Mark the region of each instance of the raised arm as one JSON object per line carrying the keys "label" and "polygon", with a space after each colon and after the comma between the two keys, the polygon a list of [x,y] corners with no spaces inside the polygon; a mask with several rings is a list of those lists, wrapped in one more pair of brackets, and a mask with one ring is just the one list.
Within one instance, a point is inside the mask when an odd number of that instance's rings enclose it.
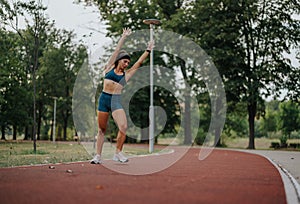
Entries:
{"label": "raised arm", "polygon": [[105,73],[109,71],[110,71],[110,70],[114,64],[117,56],[120,50],[123,45],[126,38],[128,36],[131,34],[131,29],[128,28],[124,28],[123,31],[123,33],[113,53],[109,59],[108,63],[105,65],[104,70]]}
{"label": "raised arm", "polygon": [[142,64],[144,61],[149,55],[152,51],[154,47],[154,42],[152,41],[151,43],[151,40],[148,44],[147,49],[145,51],[140,57],[134,64],[131,68],[126,71],[126,81],[128,81],[134,74],[137,70]]}

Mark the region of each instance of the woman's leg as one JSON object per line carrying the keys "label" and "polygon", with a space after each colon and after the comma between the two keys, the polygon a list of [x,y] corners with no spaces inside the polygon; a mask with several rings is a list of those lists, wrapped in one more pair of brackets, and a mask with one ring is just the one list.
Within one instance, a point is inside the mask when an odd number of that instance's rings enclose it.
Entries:
{"label": "woman's leg", "polygon": [[116,109],[112,114],[113,117],[119,129],[117,136],[117,138],[116,153],[117,153],[121,152],[123,148],[123,145],[126,139],[127,121],[126,115],[124,110],[122,109]]}
{"label": "woman's leg", "polygon": [[108,112],[104,112],[98,111],[97,115],[98,119],[98,126],[97,143],[97,154],[100,155],[101,155],[104,142],[104,135],[106,131],[107,123],[109,117],[109,113]]}

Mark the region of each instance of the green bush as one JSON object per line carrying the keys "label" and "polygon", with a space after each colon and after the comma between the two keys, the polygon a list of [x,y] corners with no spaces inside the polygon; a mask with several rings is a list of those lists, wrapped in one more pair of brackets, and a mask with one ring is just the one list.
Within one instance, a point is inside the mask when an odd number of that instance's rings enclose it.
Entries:
{"label": "green bush", "polygon": [[204,129],[199,128],[197,135],[195,138],[194,142],[198,145],[202,145],[204,142],[206,135],[203,130]]}
{"label": "green bush", "polygon": [[287,139],[289,139],[285,136],[284,136],[280,137],[281,148],[282,147],[287,147]]}

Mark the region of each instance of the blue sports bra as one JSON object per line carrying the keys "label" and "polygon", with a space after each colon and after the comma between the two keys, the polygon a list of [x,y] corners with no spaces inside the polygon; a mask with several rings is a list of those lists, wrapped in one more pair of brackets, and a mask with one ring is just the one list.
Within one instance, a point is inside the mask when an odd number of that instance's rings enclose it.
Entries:
{"label": "blue sports bra", "polygon": [[118,83],[123,86],[126,84],[125,76],[125,72],[124,71],[122,75],[118,75],[114,72],[115,68],[113,68],[113,69],[106,73],[105,77],[103,78],[108,79],[114,81]]}

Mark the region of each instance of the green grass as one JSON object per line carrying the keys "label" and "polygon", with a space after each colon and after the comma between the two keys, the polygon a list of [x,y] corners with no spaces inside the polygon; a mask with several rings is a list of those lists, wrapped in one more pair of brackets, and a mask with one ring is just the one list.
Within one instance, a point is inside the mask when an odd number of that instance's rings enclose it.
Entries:
{"label": "green grass", "polygon": [[[245,149],[248,147],[249,139],[250,138],[226,138],[228,139],[224,140],[225,143],[227,148],[232,148]],[[255,138],[255,147],[256,149],[265,150],[275,150],[272,148],[270,148],[271,144],[271,142],[280,142],[280,140],[278,139],[270,139],[266,138],[262,137],[264,138]],[[291,139],[286,142],[290,143],[300,143],[300,140],[298,139]],[[299,149],[298,149],[294,149],[292,150],[299,151]]]}
{"label": "green grass", "polygon": [[[87,161],[91,159],[95,152],[93,142],[85,143],[78,144],[77,142],[59,142],[53,143],[49,141],[37,141],[37,150],[34,154],[33,147],[33,141],[0,141],[0,167],[11,167],[29,165],[51,164],[62,163],[74,162],[81,161]],[[149,154],[147,145],[124,145],[124,151],[128,156],[143,155]],[[111,159],[115,151],[115,144],[105,142],[103,148],[102,159]],[[155,149],[154,153],[160,152],[160,149]]]}
{"label": "green grass", "polygon": [[66,162],[83,161],[90,159],[90,157],[83,147],[77,143],[56,143],[41,141],[37,141],[37,150],[34,154],[33,147],[33,142],[24,141],[20,142],[5,142],[1,141],[0,144],[0,167],[7,167],[27,165],[47,164],[62,163]]}

